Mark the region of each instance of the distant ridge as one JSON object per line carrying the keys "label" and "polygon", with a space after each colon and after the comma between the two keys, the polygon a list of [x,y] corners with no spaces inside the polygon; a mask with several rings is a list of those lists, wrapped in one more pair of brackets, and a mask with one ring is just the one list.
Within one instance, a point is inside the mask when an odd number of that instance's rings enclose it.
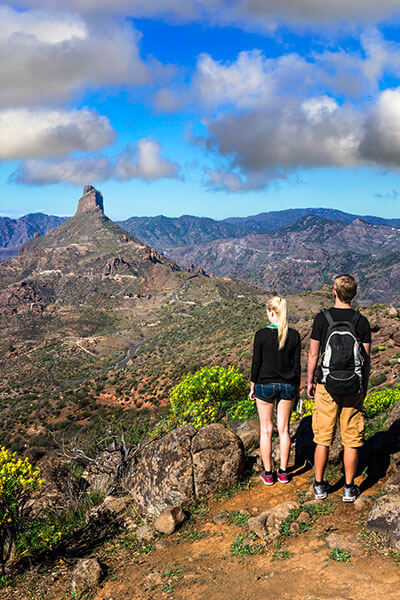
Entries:
{"label": "distant ridge", "polygon": [[[169,250],[185,246],[210,242],[219,239],[240,238],[253,233],[272,233],[283,227],[287,227],[308,214],[322,218],[349,224],[358,218],[372,225],[384,225],[400,229],[400,219],[395,218],[391,219],[368,215],[358,215],[328,208],[300,208],[266,212],[245,217],[233,217],[220,220],[215,220],[211,218],[186,215],[178,217],[168,217],[161,215],[150,217],[131,217],[117,223],[134,236],[158,250],[168,254]],[[18,219],[12,219],[5,217],[0,217],[0,260],[6,260],[18,254],[18,248],[36,233],[40,235],[64,222],[69,217],[59,217],[37,213],[26,215]],[[92,199],[93,203],[97,201],[99,210],[101,210],[101,198]],[[88,189],[81,200],[85,199],[86,194],[94,193]]]}

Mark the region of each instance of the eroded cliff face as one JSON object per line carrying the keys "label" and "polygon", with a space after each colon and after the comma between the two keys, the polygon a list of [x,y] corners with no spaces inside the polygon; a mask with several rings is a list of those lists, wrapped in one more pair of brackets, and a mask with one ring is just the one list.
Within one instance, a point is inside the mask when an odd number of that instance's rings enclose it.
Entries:
{"label": "eroded cliff face", "polygon": [[83,195],[80,199],[78,205],[76,216],[87,212],[96,211],[104,213],[103,194],[90,185],[86,185],[84,188]]}

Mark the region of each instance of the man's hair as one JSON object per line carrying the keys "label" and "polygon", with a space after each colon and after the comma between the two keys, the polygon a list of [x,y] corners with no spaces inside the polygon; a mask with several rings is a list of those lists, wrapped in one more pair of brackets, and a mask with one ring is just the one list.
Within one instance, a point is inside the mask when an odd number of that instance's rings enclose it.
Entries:
{"label": "man's hair", "polygon": [[357,293],[357,283],[355,279],[352,275],[348,274],[343,274],[335,277],[333,284],[333,289],[335,290],[340,301],[348,303],[354,298]]}

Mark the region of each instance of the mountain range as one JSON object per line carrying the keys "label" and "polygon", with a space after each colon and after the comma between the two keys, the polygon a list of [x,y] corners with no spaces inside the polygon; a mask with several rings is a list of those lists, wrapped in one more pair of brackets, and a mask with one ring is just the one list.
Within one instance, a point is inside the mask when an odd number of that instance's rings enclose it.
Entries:
{"label": "mountain range", "polygon": [[[219,239],[237,238],[252,234],[271,233],[281,228],[288,226],[307,215],[315,215],[322,218],[347,223],[360,219],[372,225],[384,225],[400,229],[400,219],[386,219],[370,215],[362,216],[333,209],[321,208],[301,208],[267,212],[252,216],[244,217],[233,217],[222,220],[186,215],[174,218],[161,215],[152,217],[132,217],[117,223],[136,237],[158,250],[167,253],[172,248],[204,243]],[[0,260],[5,260],[17,255],[19,246],[36,234],[41,235],[50,229],[56,227],[69,218],[67,217],[50,216],[42,213],[32,213],[17,219],[13,219],[6,217],[0,217]]]}
{"label": "mountain range", "polygon": [[[221,221],[187,215],[175,219],[163,216],[149,217],[134,217],[118,222],[119,226],[139,240],[185,268],[200,269],[218,276],[233,276],[258,287],[281,294],[296,293],[303,290],[320,288],[340,272],[353,272],[360,282],[359,299],[363,301],[399,303],[400,279],[400,219],[387,219],[371,216],[360,216],[332,209],[318,208],[306,208],[268,212],[253,216],[227,219]],[[0,218],[0,260],[7,260],[16,256],[22,244],[31,238],[38,247],[43,233],[64,224],[66,218],[45,215],[39,212],[16,220]]]}

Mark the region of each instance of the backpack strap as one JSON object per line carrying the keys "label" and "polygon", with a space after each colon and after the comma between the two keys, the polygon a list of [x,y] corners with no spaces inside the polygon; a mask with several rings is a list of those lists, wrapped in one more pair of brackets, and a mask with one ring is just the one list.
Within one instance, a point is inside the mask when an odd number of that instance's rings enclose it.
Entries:
{"label": "backpack strap", "polygon": [[325,317],[327,320],[330,327],[334,325],[334,321],[330,312],[329,309],[326,309],[322,311],[322,313]]}

